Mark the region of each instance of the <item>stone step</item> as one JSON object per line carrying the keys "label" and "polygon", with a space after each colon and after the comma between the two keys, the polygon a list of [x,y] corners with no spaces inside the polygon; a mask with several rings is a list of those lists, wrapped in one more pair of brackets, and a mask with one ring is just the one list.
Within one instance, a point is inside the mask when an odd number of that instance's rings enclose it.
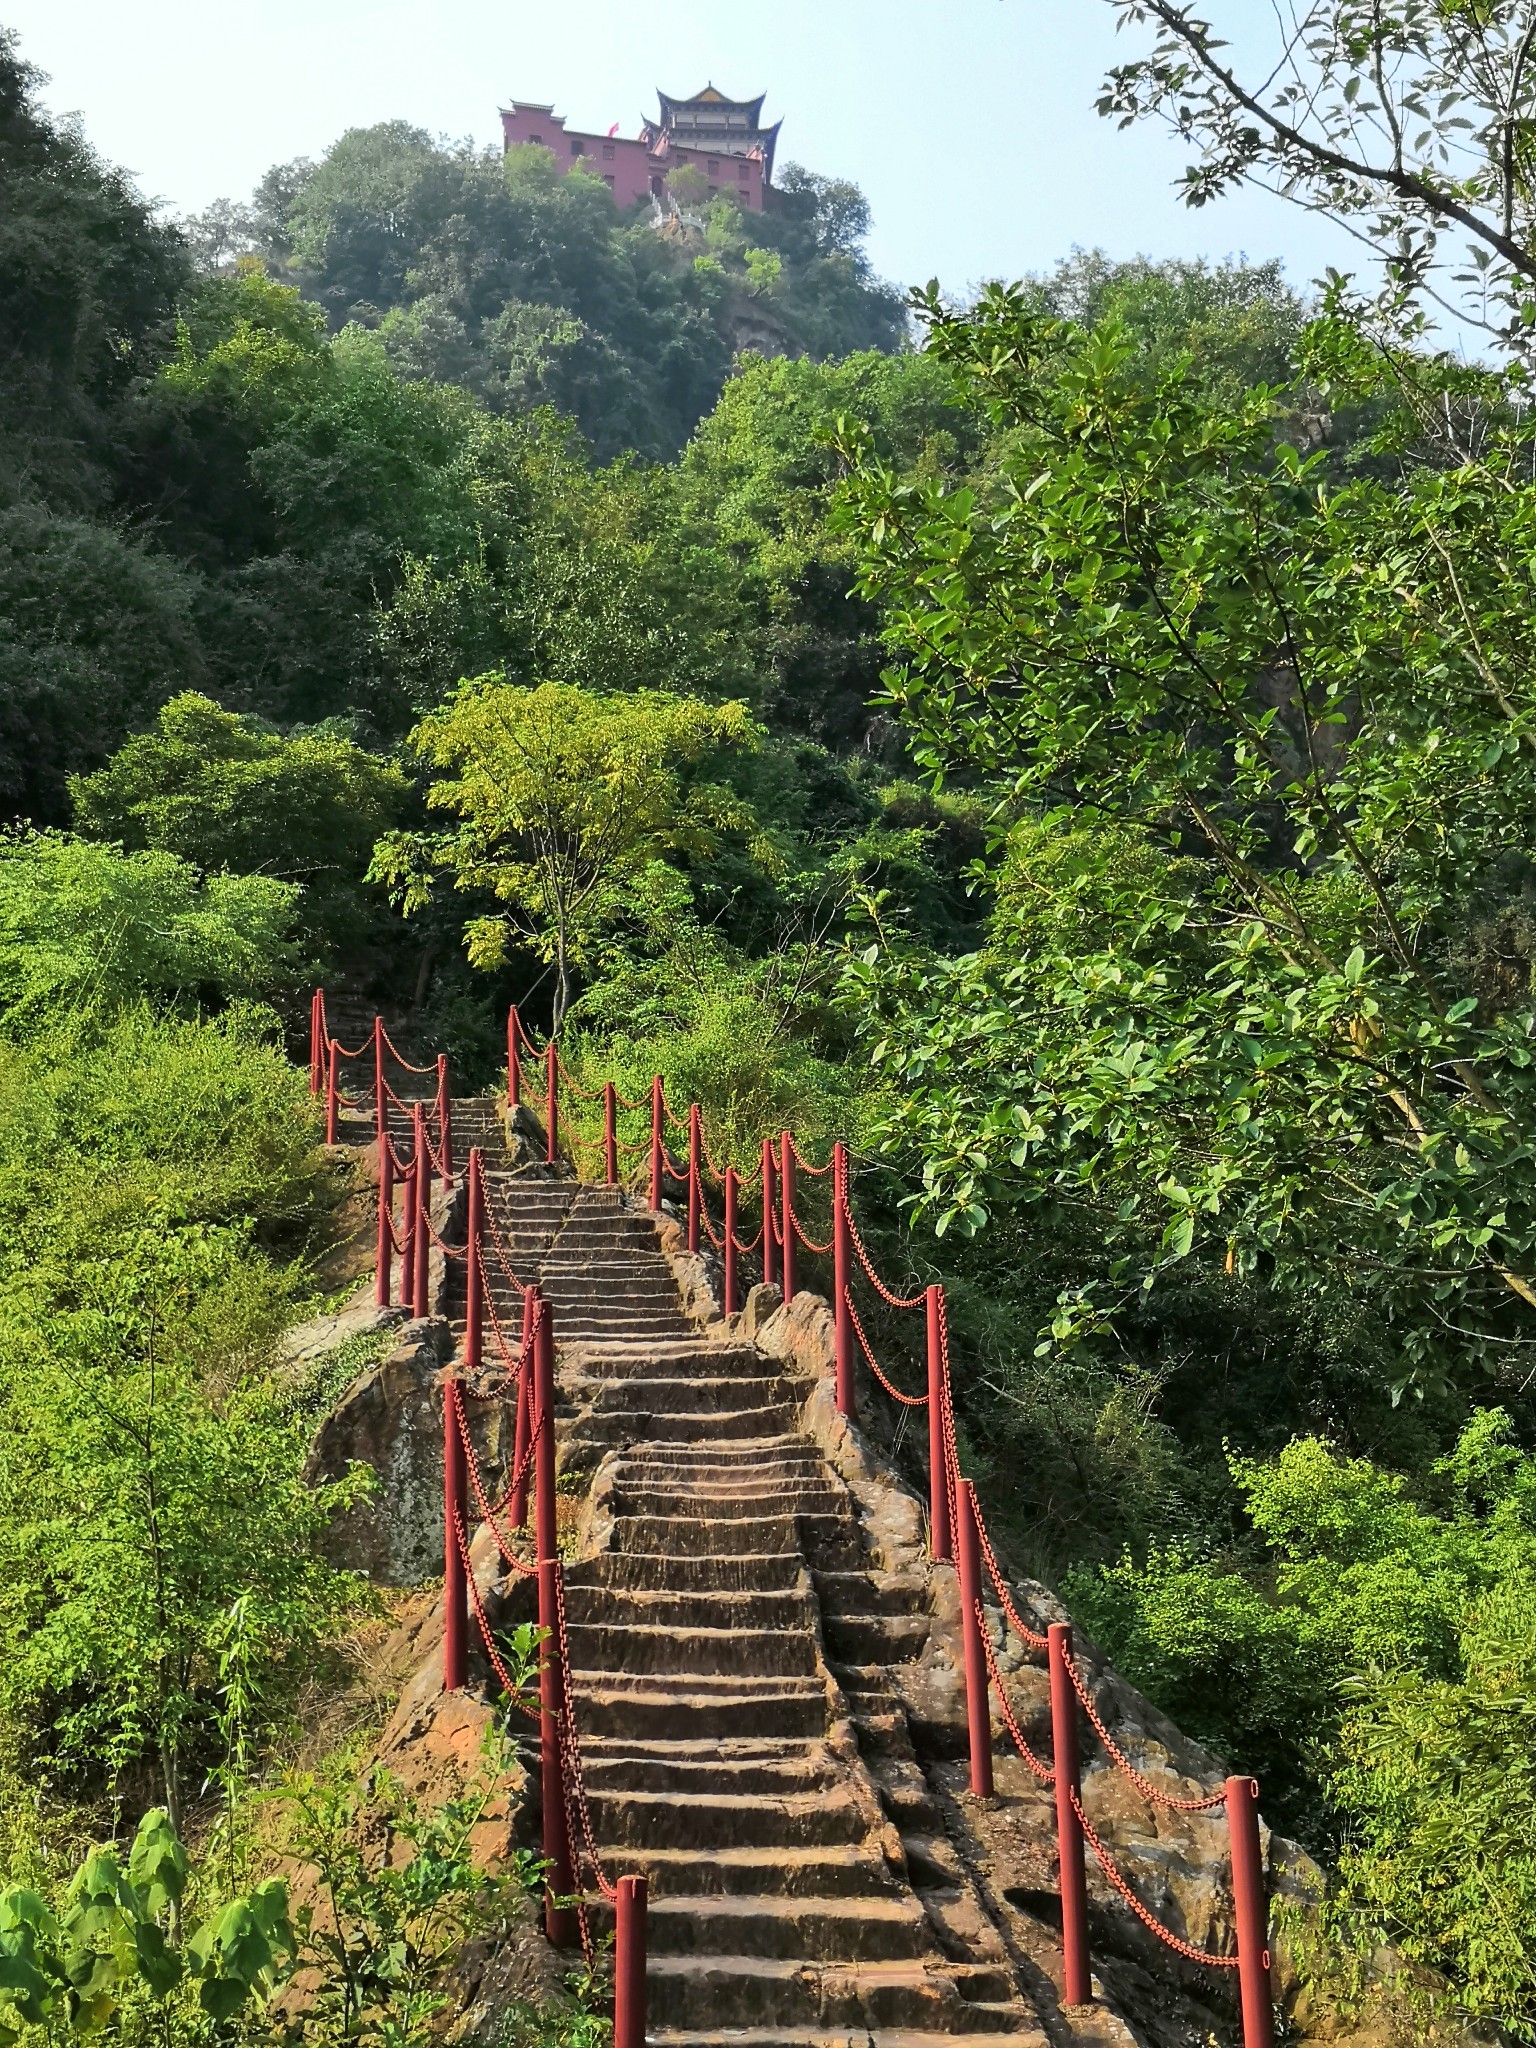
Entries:
{"label": "stone step", "polygon": [[672,1595],[741,1592],[789,1592],[801,1586],[803,1567],[797,1553],[673,1556],[627,1550],[608,1552],[567,1566],[565,1575],[568,1597],[579,1586],[592,1585],[610,1592],[617,1599],[630,1599],[637,1590],[663,1590]]}
{"label": "stone step", "polygon": [[579,1728],[584,1736],[627,1739],[734,1739],[757,1736],[806,1739],[824,1736],[828,1727],[829,1703],[823,1683],[790,1677],[763,1679],[723,1677],[713,1683],[698,1674],[668,1683],[666,1675],[584,1674],[577,1687]]}
{"label": "stone step", "polygon": [[923,1579],[869,1571],[840,1572],[818,1571],[813,1574],[816,1593],[824,1612],[850,1619],[868,1614],[901,1615],[929,1612],[929,1594]]}
{"label": "stone step", "polygon": [[904,1880],[892,1870],[877,1845],[866,1843],[801,1849],[733,1846],[713,1849],[703,1858],[696,1849],[643,1844],[626,1849],[621,1868],[648,1877],[653,1904],[666,1898],[689,1896],[824,1899],[830,1896],[865,1899],[913,1896]]}
{"label": "stone step", "polygon": [[[826,1482],[793,1480],[769,1486],[736,1489],[713,1488],[706,1491],[672,1487],[616,1483],[611,1496],[612,1512],[623,1517],[649,1516],[697,1522],[754,1518],[782,1513],[846,1515],[846,1500]],[[878,1628],[882,1617],[873,1619]]]}
{"label": "stone step", "polygon": [[[647,2048],[875,2048],[872,2039],[864,2028],[851,2035],[846,2027],[753,2027],[714,2031],[696,2031],[683,2028],[647,2028]],[[968,2031],[965,2037],[969,2048],[1049,2048],[1051,2039],[1038,2019],[1009,2013],[995,2033]],[[944,2048],[955,2038],[951,2033],[883,2027],[878,2035],[878,2048]]]}
{"label": "stone step", "polygon": [[721,1554],[796,1552],[805,1549],[829,1562],[838,1551],[851,1558],[858,1554],[858,1538],[855,1524],[845,1508],[843,1513],[769,1514],[707,1520],[649,1515],[618,1518],[615,1531],[622,1546],[661,1555],[692,1555],[706,1549]]}
{"label": "stone step", "polygon": [[583,1745],[583,1770],[588,1789],[612,1792],[691,1793],[720,1790],[739,1795],[786,1795],[798,1792],[825,1791],[844,1777],[847,1765],[823,1743],[784,1744],[667,1743],[650,1746],[588,1740]]}
{"label": "stone step", "polygon": [[702,1859],[719,1849],[848,1847],[863,1842],[870,1832],[868,1816],[848,1800],[829,1797],[824,1791],[777,1796],[743,1795],[717,1790],[705,1793],[604,1791],[592,1786],[588,1795],[597,1841],[605,1856],[634,1847],[690,1849]]}
{"label": "stone step", "polygon": [[822,1612],[828,1656],[855,1666],[880,1658],[887,1663],[905,1663],[921,1657],[928,1643],[933,1621],[930,1615],[879,1615],[864,1617],[840,1616]]}
{"label": "stone step", "polygon": [[580,1434],[592,1444],[630,1445],[640,1430],[653,1437],[672,1442],[709,1442],[752,1439],[764,1435],[766,1426],[784,1421],[788,1416],[775,1407],[736,1411],[720,1409],[667,1412],[645,1411],[628,1413],[617,1407],[584,1413],[580,1419]]}
{"label": "stone step", "polygon": [[650,1906],[647,1923],[648,1953],[653,1956],[721,1953],[783,1959],[874,1961],[915,1957],[930,1951],[934,1941],[927,1917],[914,1895],[907,1893],[884,1897],[745,1897],[699,1895],[658,1899]]}
{"label": "stone step", "polygon": [[762,1411],[781,1412],[785,1406],[781,1380],[766,1376],[720,1375],[702,1371],[691,1375],[675,1377],[628,1377],[616,1386],[600,1378],[587,1378],[584,1388],[580,1377],[561,1374],[560,1393],[565,1394],[590,1389],[596,1398],[611,1390],[612,1395],[633,1417],[703,1409],[716,1404],[733,1412]]}
{"label": "stone step", "polygon": [[657,2026],[839,2026],[875,2030],[881,2042],[889,2028],[912,2028],[950,2034],[980,2031],[972,2023],[981,2019],[989,2030],[1006,2032],[1005,2008],[970,2003],[961,1996],[953,1971],[936,1962],[926,1966],[908,1959],[813,1966],[791,1959],[715,1954],[682,1956],[658,1955],[647,1960],[647,2004]]}
{"label": "stone step", "polygon": [[815,1638],[808,1628],[694,1627],[685,1632],[675,1628],[606,1620],[601,1623],[569,1623],[568,1634],[571,1664],[577,1673],[652,1675],[656,1674],[772,1676],[811,1677],[819,1668]]}
{"label": "stone step", "polygon": [[568,1620],[574,1624],[650,1626],[686,1631],[709,1627],[802,1630],[808,1626],[811,1610],[805,1593],[797,1584],[783,1590],[739,1589],[677,1590],[674,1586],[633,1588],[617,1599],[609,1585],[579,1583],[569,1571],[566,1576],[565,1603]]}

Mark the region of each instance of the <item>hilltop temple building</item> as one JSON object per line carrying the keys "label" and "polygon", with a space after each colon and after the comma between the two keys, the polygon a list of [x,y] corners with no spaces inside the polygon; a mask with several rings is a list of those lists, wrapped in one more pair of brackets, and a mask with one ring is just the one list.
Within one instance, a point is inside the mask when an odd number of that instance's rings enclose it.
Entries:
{"label": "hilltop temple building", "polygon": [[762,95],[747,101],[732,101],[710,85],[689,99],[658,93],[659,119],[644,121],[637,139],[619,137],[616,126],[605,135],[570,130],[551,105],[515,101],[501,111],[505,148],[536,143],[551,150],[562,173],[581,161],[601,176],[621,208],[649,199],[667,201],[669,176],[681,166],[695,166],[707,180],[710,193],[732,190],[743,207],[758,211],[771,204],[773,156],[780,125],[761,126]]}

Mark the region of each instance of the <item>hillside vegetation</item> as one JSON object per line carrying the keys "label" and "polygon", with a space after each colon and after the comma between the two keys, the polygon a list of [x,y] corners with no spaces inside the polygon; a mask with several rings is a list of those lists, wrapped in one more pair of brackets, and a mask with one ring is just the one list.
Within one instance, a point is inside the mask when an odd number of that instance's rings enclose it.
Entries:
{"label": "hillside vegetation", "polygon": [[[1136,1684],[1265,1789],[1265,1809],[1329,1865],[1318,1995],[1349,2008],[1352,1963],[1390,1942],[1430,1973],[1406,1987],[1408,2037],[1449,2013],[1536,2041],[1531,1691],[1536,1675],[1536,1155],[1532,420],[1521,318],[1473,369],[1436,353],[1401,249],[1381,300],[1302,300],[1273,265],[1071,261],[960,308],[927,291],[907,305],[869,274],[858,191],[799,172],[762,217],[720,200],[666,234],[532,149],[500,157],[387,123],[267,175],[254,199],[172,229],[41,104],[10,42],[0,61],[0,1066],[4,1078],[0,1671],[1,1857],[46,1890],[68,1849],[159,1804],[214,1843],[243,1839],[250,1788],[281,1776],[305,1666],[338,1672],[369,1589],[321,1564],[315,1534],[366,1474],[316,1492],[300,1476],[319,1383],[277,1370],[280,1333],[313,1300],[342,1190],[283,1042],[316,978],[391,1009],[471,1087],[496,1083],[507,1002],[561,1033],[581,1072],[702,1102],[713,1147],[749,1167],[765,1131],[850,1137],[881,1262],[949,1290],[964,1456],[1020,1564],[1052,1582]],[[1513,198],[1508,295],[1536,271]]]}

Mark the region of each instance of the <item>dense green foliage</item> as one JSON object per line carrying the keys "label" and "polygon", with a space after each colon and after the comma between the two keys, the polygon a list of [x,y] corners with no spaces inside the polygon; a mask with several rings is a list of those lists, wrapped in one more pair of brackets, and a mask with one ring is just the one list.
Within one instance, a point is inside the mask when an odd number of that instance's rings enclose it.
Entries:
{"label": "dense green foliage", "polygon": [[496,412],[518,412],[547,403],[576,420],[601,457],[674,454],[714,403],[742,339],[769,335],[786,351],[826,357],[897,345],[905,327],[901,296],[872,279],[861,250],[869,213],[856,188],[788,167],[773,213],[746,213],[726,194],[653,225],[648,205],[621,216],[597,173],[583,163],[562,174],[550,150],[532,144],[501,152],[445,143],[402,121],[345,133],[320,161],[270,173],[266,189],[287,202],[278,208],[258,200],[208,251],[217,258],[248,247],[293,277],[337,329],[350,322],[377,329],[392,361],[409,377],[466,386]]}
{"label": "dense green foliage", "polygon": [[[1071,262],[960,309],[918,294],[921,348],[861,257],[867,216],[856,190],[791,173],[778,212],[621,217],[596,179],[438,142],[402,123],[356,132],[176,236],[37,108],[11,50],[0,51],[0,280],[12,286],[0,438],[0,796],[18,823],[0,844],[4,1430],[0,1470],[0,1754],[82,1798],[180,1802],[201,1770],[228,1795],[359,1589],[319,1561],[317,1536],[347,1492],[301,1482],[315,1391],[272,1369],[335,1195],[302,1085],[276,1044],[311,969],[381,1002],[473,1086],[496,1076],[506,1001],[562,1031],[577,1075],[703,1104],[711,1149],[749,1172],[765,1130],[854,1138],[860,1209],[885,1266],[949,1290],[963,1453],[1018,1561],[1055,1580],[1132,1678],[1236,1765],[1263,1773],[1266,1809],[1329,1859],[1325,1951],[1360,1959],[1388,1940],[1515,2039],[1536,2038],[1530,1822],[1536,1191],[1532,1178],[1532,437],[1519,375],[1432,360],[1290,292],[1275,266]],[[312,1849],[356,1906],[361,1975],[335,1955],[328,2026],[424,2033],[436,2008],[426,1950],[396,1971],[401,1888],[358,1859],[356,1789],[314,1781],[294,1795]],[[1437,16],[1414,47],[1440,63],[1450,33]]]}

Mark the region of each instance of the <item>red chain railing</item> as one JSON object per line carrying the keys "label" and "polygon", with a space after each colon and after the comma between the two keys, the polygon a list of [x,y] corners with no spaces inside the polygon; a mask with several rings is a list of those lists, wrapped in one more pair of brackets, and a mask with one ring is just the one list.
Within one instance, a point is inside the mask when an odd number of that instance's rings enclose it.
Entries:
{"label": "red chain railing", "polygon": [[[509,1018],[508,1096],[514,1109],[522,1103],[522,1055],[529,1053],[545,1069],[544,1130],[548,1161],[560,1158],[560,1084],[578,1101],[603,1103],[602,1179],[616,1186],[621,1155],[649,1154],[649,1206],[658,1212],[671,1186],[677,1188],[691,1252],[706,1239],[723,1255],[723,1311],[732,1316],[740,1306],[740,1259],[756,1250],[764,1282],[777,1282],[787,1303],[797,1292],[797,1251],[830,1255],[837,1409],[851,1422],[856,1419],[855,1346],[877,1384],[904,1409],[929,1409],[929,1549],[934,1562],[953,1561],[959,1573],[972,1791],[984,1797],[992,1792],[991,1694],[995,1692],[1004,1726],[1026,1765],[1055,1789],[1067,2005],[1092,2001],[1084,1849],[1091,1849],[1109,1882],[1151,1932],[1185,1960],[1240,1975],[1244,2048],[1273,2048],[1267,1915],[1254,1781],[1244,1775],[1193,1799],[1169,1794],[1132,1763],[1106,1723],[1073,1648],[1070,1624],[1053,1624],[1043,1633],[1025,1624],[1006,1584],[973,1487],[959,1467],[944,1289],[936,1284],[905,1296],[881,1277],[852,1213],[848,1149],[839,1141],[822,1164],[814,1164],[788,1130],[761,1141],[760,1227],[746,1243],[736,1232],[743,1180],[733,1165],[720,1169],[709,1148],[698,1103],[678,1118],[667,1105],[662,1077],[653,1077],[649,1100],[619,1097],[612,1083],[588,1089],[571,1075],[551,1041],[540,1049],[513,1010]],[[1136,1894],[1081,1805],[1078,1712],[1097,1736],[1105,1761],[1154,1806],[1192,1815],[1225,1807],[1230,1844],[1237,1953],[1215,1954],[1194,1946],[1163,1925]],[[1011,1628],[1025,1650],[1045,1654],[1049,1675],[1053,1757],[1048,1765],[1030,1748],[1008,1697],[984,1597],[990,1581],[1004,1634]],[[925,1318],[926,1392],[904,1393],[878,1359],[855,1300],[855,1284],[865,1285],[892,1315],[922,1309]],[[797,1176],[830,1177],[830,1236],[812,1239],[795,1204]],[[618,1112],[651,1110],[648,1142],[625,1147],[618,1141]],[[717,1230],[708,1210],[709,1181],[721,1190],[722,1223]],[[686,1159],[674,1158],[666,1140],[670,1129],[687,1135]],[[569,1149],[578,1173],[584,1169],[579,1144]]]}
{"label": "red chain railing", "polygon": [[[524,1054],[542,1071],[544,1159],[559,1163],[563,1144],[580,1175],[590,1158],[606,1185],[618,1185],[620,1159],[648,1156],[650,1208],[660,1210],[670,1182],[682,1196],[689,1250],[708,1240],[723,1254],[725,1314],[738,1311],[742,1257],[757,1252],[763,1279],[794,1299],[798,1250],[831,1255],[836,1407],[851,1422],[856,1419],[855,1346],[877,1384],[904,1408],[929,1410],[929,1545],[934,1562],[954,1562],[959,1582],[972,1792],[992,1794],[991,1694],[1021,1759],[1055,1793],[1066,2005],[1092,2003],[1084,1847],[1093,1850],[1107,1881],[1154,1936],[1188,1962],[1239,1974],[1244,2048],[1273,2048],[1270,1966],[1256,1783],[1244,1775],[1196,1798],[1170,1794],[1131,1762],[1107,1725],[1064,1622],[1036,1631],[1017,1612],[972,1485],[960,1472],[945,1295],[940,1284],[904,1296],[881,1277],[852,1213],[848,1148],[840,1140],[816,1166],[787,1130],[760,1145],[760,1227],[750,1240],[738,1233],[743,1176],[712,1158],[697,1103],[680,1119],[669,1109],[660,1075],[645,1098],[623,1098],[611,1082],[589,1089],[570,1073],[552,1040],[538,1047],[513,1009],[508,1018],[508,1106],[523,1108]],[[547,1928],[553,1940],[569,1942],[573,1905],[580,1939],[591,1948],[580,1870],[617,1913],[615,2048],[644,2048],[645,1880],[603,1873],[585,1790],[555,1525],[553,1314],[536,1287],[521,1282],[486,1200],[480,1152],[468,1155],[466,1245],[446,1246],[426,1215],[422,1194],[435,1174],[450,1180],[453,1162],[446,1062],[438,1062],[434,1145],[423,1102],[411,1103],[413,1153],[402,1161],[388,1131],[384,1057],[396,1051],[379,1022],[373,1040],[380,1163],[380,1299],[387,1302],[389,1254],[401,1254],[417,1313],[426,1312],[428,1246],[465,1261],[466,1324],[462,1377],[445,1384],[445,1684],[464,1685],[470,1607],[493,1671],[514,1691],[472,1575],[467,1527],[470,1490],[508,1568],[537,1579],[539,1623],[549,1648],[540,1664],[540,1709]],[[1151,1805],[1192,1815],[1225,1807],[1231,1856],[1236,1954],[1215,1954],[1192,1945],[1164,1925],[1139,1898],[1082,1806],[1078,1714],[1085,1715],[1106,1759]],[[1047,1764],[1027,1741],[1008,1694],[986,1603],[990,1585],[1003,1632],[1047,1659],[1053,1755]],[[905,1393],[880,1363],[854,1297],[857,1282],[893,1314],[924,1310],[926,1391]],[[489,1500],[463,1411],[463,1396],[504,1398],[514,1390],[518,1404],[511,1478],[500,1503]],[[337,1061],[363,1057],[329,1037],[319,994],[313,1014],[311,1085],[326,1088],[328,1131],[342,1102],[336,1083]],[[830,1236],[813,1241],[796,1206],[796,1175],[829,1180]],[[523,1303],[523,1339],[514,1351],[497,1316],[486,1249]],[[569,1103],[602,1103],[602,1140],[585,1140],[561,1110],[562,1085]],[[534,1472],[534,1558],[519,1557],[498,1518],[526,1531],[529,1466]],[[639,1144],[620,1141],[618,1116],[649,1111],[650,1132]],[[501,1384],[483,1386],[482,1325],[488,1315]],[[392,1178],[407,1188],[400,1231],[392,1223]],[[707,1201],[711,1179],[720,1187],[723,1220],[717,1231]],[[669,1129],[685,1134],[685,1159],[668,1149]]]}

